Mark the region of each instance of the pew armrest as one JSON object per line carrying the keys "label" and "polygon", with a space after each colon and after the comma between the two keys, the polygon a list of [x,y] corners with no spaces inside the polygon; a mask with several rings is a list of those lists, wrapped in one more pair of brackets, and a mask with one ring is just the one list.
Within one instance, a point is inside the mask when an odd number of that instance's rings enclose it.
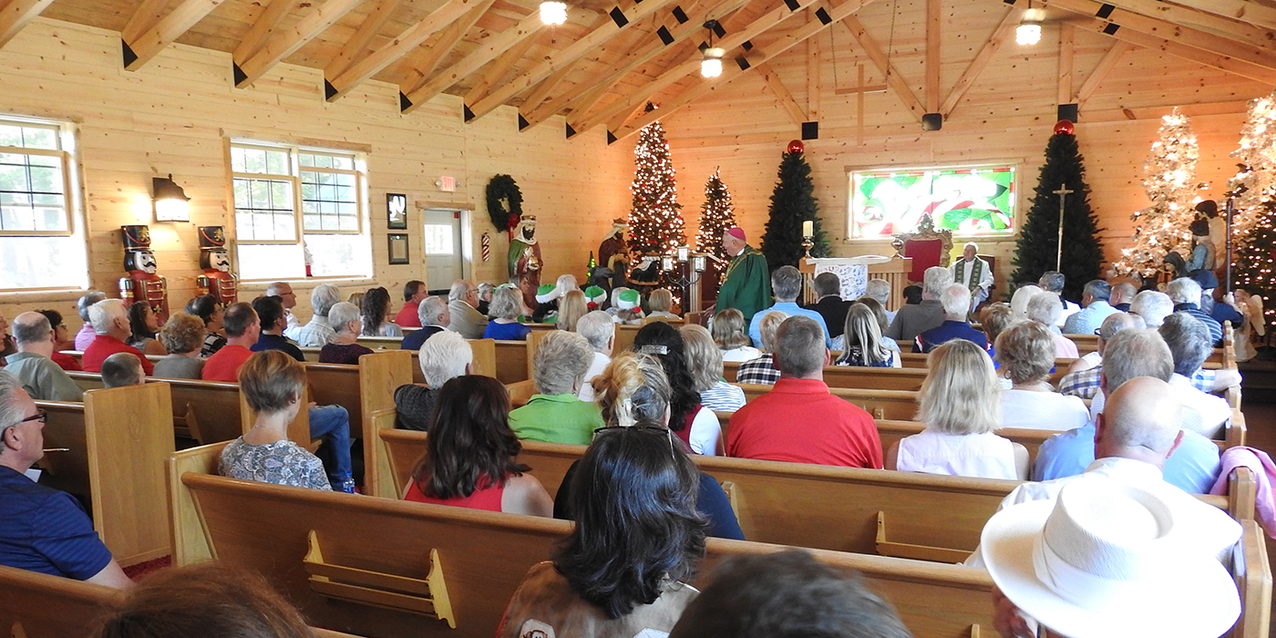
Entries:
{"label": "pew armrest", "polygon": [[877,517],[876,551],[879,555],[947,563],[961,563],[970,555],[969,551],[955,549],[903,543],[892,542],[887,539],[885,512],[879,511]]}
{"label": "pew armrest", "polygon": [[430,550],[431,570],[425,579],[420,579],[326,563],[316,533],[312,529],[309,533],[309,547],[304,563],[311,589],[321,596],[421,615],[445,621],[454,630],[456,624],[437,551]]}

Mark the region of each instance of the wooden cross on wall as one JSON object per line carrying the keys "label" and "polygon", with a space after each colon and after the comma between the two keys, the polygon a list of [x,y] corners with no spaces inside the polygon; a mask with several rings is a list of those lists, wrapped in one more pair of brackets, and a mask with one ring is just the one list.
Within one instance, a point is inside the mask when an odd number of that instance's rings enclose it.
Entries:
{"label": "wooden cross on wall", "polygon": [[886,83],[870,85],[865,85],[865,69],[863,65],[857,65],[858,86],[843,88],[838,88],[834,90],[835,95],[843,95],[856,94],[856,123],[857,145],[864,146],[864,140],[865,94],[870,93],[884,93],[888,87]]}

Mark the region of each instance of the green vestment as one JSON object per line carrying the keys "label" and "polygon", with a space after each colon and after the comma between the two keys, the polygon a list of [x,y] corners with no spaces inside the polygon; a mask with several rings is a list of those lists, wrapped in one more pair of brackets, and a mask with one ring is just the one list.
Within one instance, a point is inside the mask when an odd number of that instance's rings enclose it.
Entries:
{"label": "green vestment", "polygon": [[716,311],[732,308],[739,310],[744,316],[746,325],[758,311],[771,305],[770,277],[766,258],[762,253],[747,245],[728,265],[725,279],[719,291],[716,306]]}

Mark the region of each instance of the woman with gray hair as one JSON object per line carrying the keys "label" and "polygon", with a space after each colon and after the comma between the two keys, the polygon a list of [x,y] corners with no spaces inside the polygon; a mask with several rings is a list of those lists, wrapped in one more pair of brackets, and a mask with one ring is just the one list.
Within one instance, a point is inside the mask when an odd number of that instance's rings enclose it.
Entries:
{"label": "woman with gray hair", "polygon": [[1063,336],[1056,325],[1063,311],[1063,302],[1057,294],[1052,292],[1042,292],[1035,295],[1029,300],[1026,310],[1027,319],[1041,323],[1050,329],[1052,340],[1056,345],[1056,358],[1077,358],[1079,353],[1075,342]]}
{"label": "woman with gray hair", "polygon": [[714,342],[722,352],[723,362],[743,362],[752,360],[762,356],[762,351],[751,346],[751,340],[745,332],[745,326],[743,315],[738,309],[728,308],[718,311],[715,315],[711,325]]}
{"label": "woman with gray hair", "polygon": [[922,433],[906,437],[890,447],[885,458],[885,469],[935,474],[1015,480],[1027,480],[1029,470],[1029,457],[1026,447],[994,434],[1001,426],[1000,401],[1001,389],[991,362],[981,347],[967,340],[955,339],[939,346],[929,354],[929,370],[918,396],[919,408],[916,418],[926,426]]}
{"label": "woman with gray hair", "polygon": [[1034,321],[1024,321],[1012,325],[998,336],[995,343],[995,355],[1001,375],[1009,379],[1013,386],[1002,393],[1002,427],[1008,427],[1065,431],[1084,426],[1089,420],[1089,412],[1084,402],[1078,397],[1061,395],[1047,382],[1054,363],[1055,348],[1051,333],[1045,325]]}
{"label": "woman with gray hair", "polygon": [[406,384],[396,389],[393,395],[397,411],[395,428],[424,431],[428,430],[439,392],[445,383],[453,378],[472,373],[473,352],[469,343],[456,332],[444,331],[436,334],[422,344],[419,355],[419,365],[424,378],[425,384]]}
{"label": "woman with gray hair", "polygon": [[300,347],[320,348],[332,342],[336,338],[336,333],[329,321],[329,314],[331,310],[340,300],[340,292],[337,286],[333,284],[327,283],[318,286],[311,292],[311,302],[313,313],[312,320],[300,329],[297,340]]}
{"label": "woman with gray hair", "polygon": [[492,319],[487,325],[482,338],[501,340],[525,340],[531,331],[528,327],[519,323],[518,318],[522,313],[523,308],[522,303],[523,299],[521,291],[511,284],[503,284],[494,291],[490,307],[490,315]]}
{"label": "woman with gray hair", "polygon": [[605,312],[596,310],[588,313],[577,322],[576,332],[586,339],[594,352],[592,362],[582,382],[582,386],[577,394],[580,399],[587,402],[593,402],[594,396],[591,381],[603,371],[610,362],[614,346],[615,324],[610,315]]}
{"label": "woman with gray hair", "polygon": [[533,360],[533,377],[537,391],[525,405],[510,412],[510,426],[521,439],[558,443],[579,444],[584,445],[590,442],[593,430],[604,425],[597,406],[580,400],[576,395],[593,360],[594,351],[584,337],[576,333],[554,330],[541,339]]}
{"label": "woman with gray hair", "polygon": [[[684,352],[687,367],[691,374],[695,391],[699,393],[702,411],[718,411],[733,412],[744,406],[745,398],[743,390],[739,387],[728,383],[722,378],[724,370],[722,354],[705,328],[695,324],[688,324],[679,329],[685,343]],[[709,412],[708,416],[713,416],[715,423],[717,418]],[[701,415],[697,414],[696,421],[700,420]]]}
{"label": "woman with gray hair", "polygon": [[163,343],[169,354],[155,363],[153,375],[157,377],[174,378],[201,379],[204,360],[198,358],[205,334],[205,324],[199,318],[184,312],[174,312],[158,334],[159,340]]}
{"label": "woman with gray hair", "polygon": [[356,342],[362,330],[361,310],[354,303],[341,302],[334,305],[328,315],[329,324],[333,327],[336,333],[332,341],[321,348],[319,363],[358,365],[358,358],[374,351]]}

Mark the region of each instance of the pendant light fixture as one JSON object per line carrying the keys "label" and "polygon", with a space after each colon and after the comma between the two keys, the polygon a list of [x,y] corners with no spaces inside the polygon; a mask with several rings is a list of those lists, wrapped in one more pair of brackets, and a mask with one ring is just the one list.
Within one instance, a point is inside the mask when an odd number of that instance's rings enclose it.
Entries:
{"label": "pendant light fixture", "polygon": [[564,24],[567,16],[566,11],[567,6],[564,2],[547,0],[541,3],[539,9],[541,20],[544,24],[554,26]]}
{"label": "pendant light fixture", "polygon": [[1034,10],[1029,0],[1028,7],[1024,14],[1020,24],[1016,27],[1016,44],[1023,46],[1028,46],[1035,45],[1040,42],[1042,32],[1040,10]]}
{"label": "pendant light fixture", "polygon": [[702,49],[701,75],[705,78],[715,78],[721,76],[723,69],[722,59],[726,52],[723,48],[713,46],[713,38],[716,30],[720,28],[719,23],[712,19],[705,22],[703,26],[708,30],[708,46]]}

